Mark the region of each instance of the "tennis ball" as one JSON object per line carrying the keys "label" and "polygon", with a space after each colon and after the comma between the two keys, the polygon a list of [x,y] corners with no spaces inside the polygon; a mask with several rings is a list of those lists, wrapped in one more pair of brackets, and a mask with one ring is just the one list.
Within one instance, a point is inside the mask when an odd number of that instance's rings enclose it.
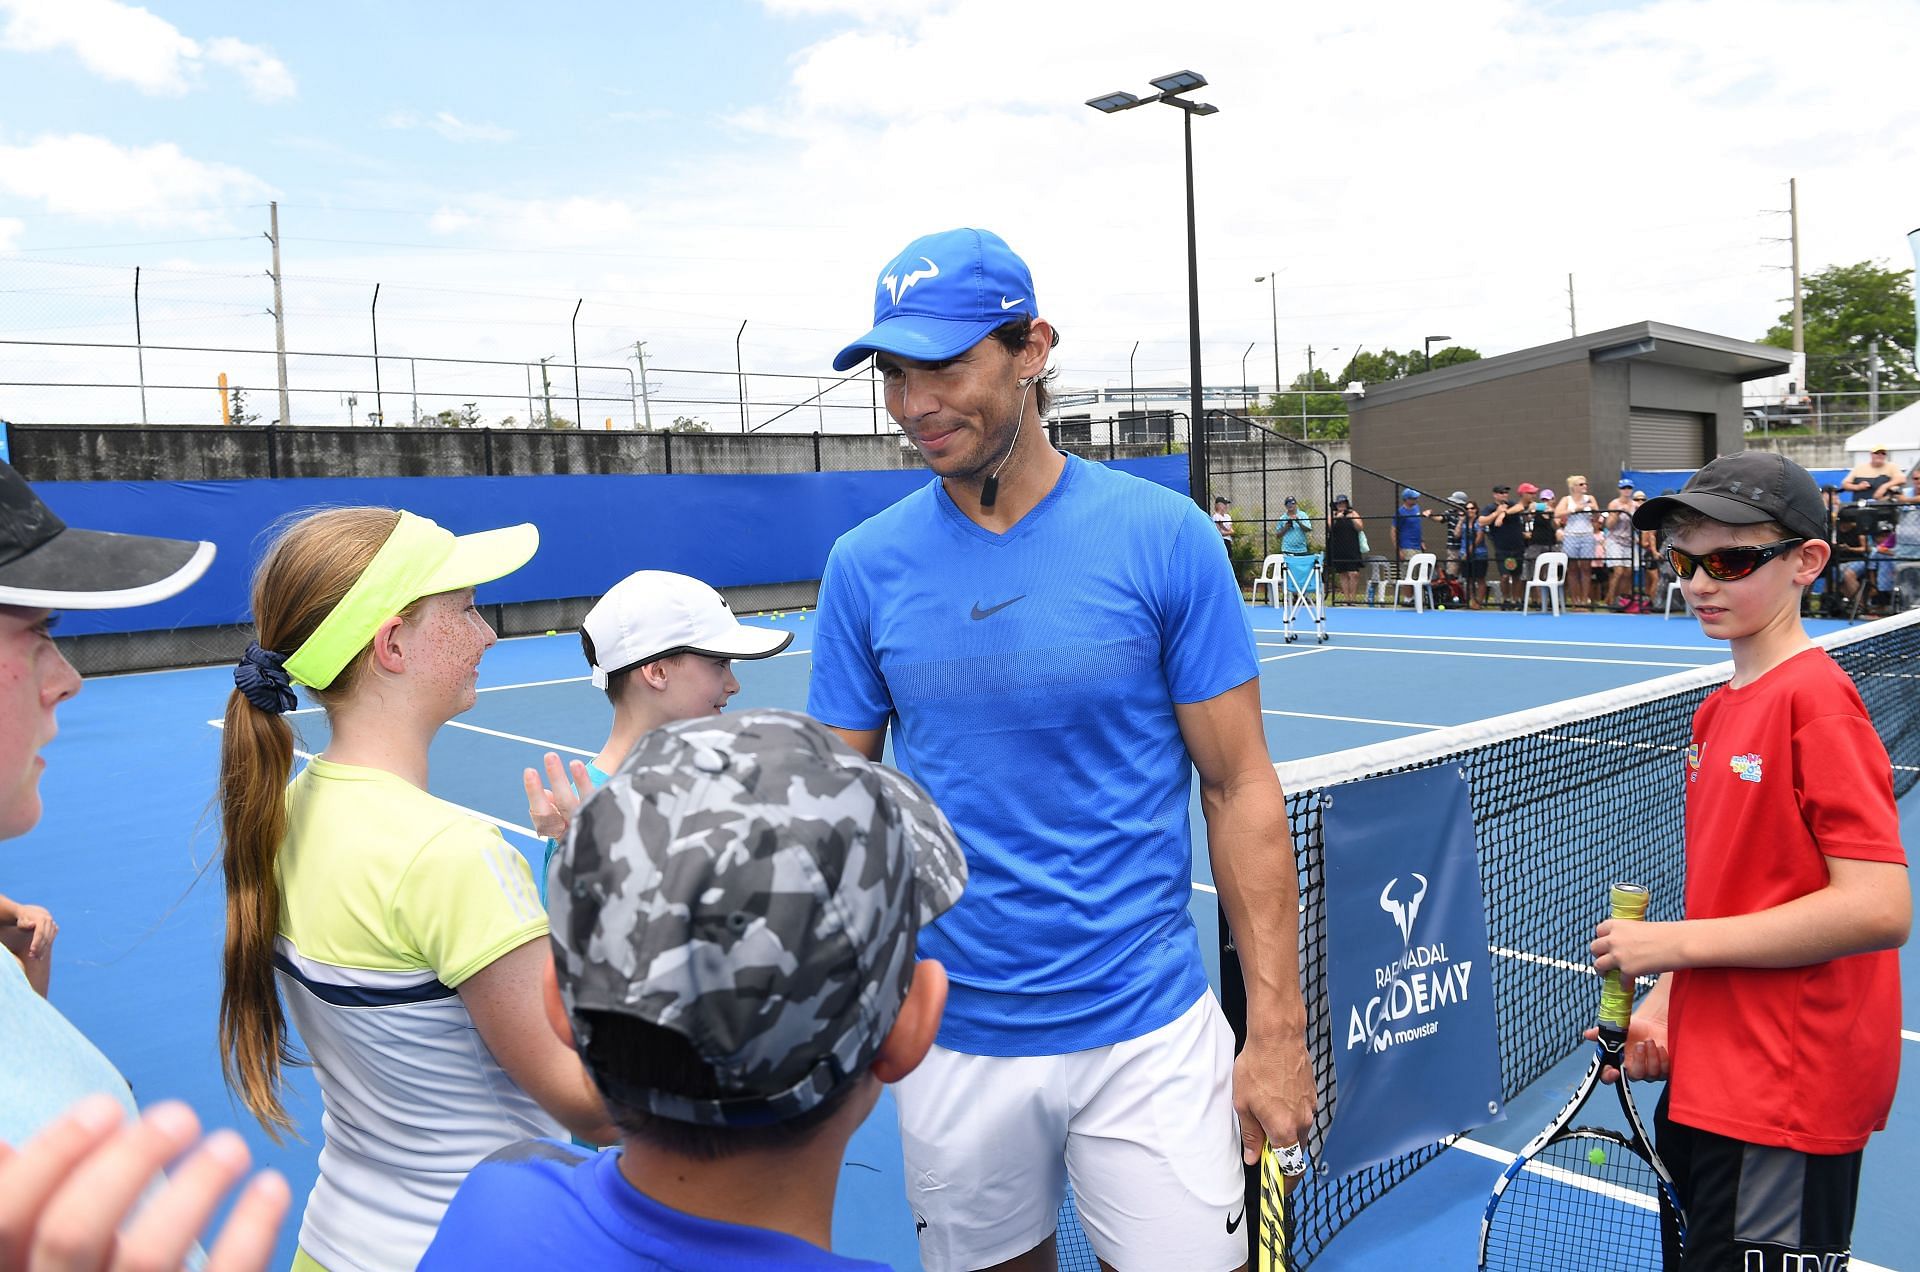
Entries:
{"label": "tennis ball", "polygon": [[558,635],[557,629],[549,629],[545,634],[550,637]]}
{"label": "tennis ball", "polygon": [[1597,1145],[1589,1149],[1587,1155],[1588,1161],[1597,1166],[1604,1165],[1607,1159],[1605,1149]]}

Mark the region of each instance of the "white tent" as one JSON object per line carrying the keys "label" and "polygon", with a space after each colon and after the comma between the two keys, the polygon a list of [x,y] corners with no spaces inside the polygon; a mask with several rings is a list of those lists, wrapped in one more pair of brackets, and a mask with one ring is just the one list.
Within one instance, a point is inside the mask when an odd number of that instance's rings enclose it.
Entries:
{"label": "white tent", "polygon": [[1916,462],[1920,462],[1920,401],[1888,415],[1869,427],[1847,438],[1845,447],[1856,463],[1865,463],[1874,447],[1887,447],[1892,461],[1908,472]]}

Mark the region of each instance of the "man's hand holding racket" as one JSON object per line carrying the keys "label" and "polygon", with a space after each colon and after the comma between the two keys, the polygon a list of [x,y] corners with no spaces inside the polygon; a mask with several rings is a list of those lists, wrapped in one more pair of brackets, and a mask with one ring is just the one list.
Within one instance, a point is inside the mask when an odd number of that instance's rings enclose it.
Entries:
{"label": "man's hand holding racket", "polygon": [[1257,1164],[1267,1142],[1279,1149],[1304,1145],[1312,1126],[1317,1099],[1314,1075],[1303,1032],[1262,1034],[1250,1029],[1246,1044],[1234,1063],[1233,1103],[1239,1115],[1244,1164]]}

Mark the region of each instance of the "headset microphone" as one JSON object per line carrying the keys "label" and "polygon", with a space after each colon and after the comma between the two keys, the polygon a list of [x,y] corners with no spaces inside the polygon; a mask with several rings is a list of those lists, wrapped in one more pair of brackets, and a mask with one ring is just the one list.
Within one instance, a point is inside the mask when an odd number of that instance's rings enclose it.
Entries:
{"label": "headset microphone", "polygon": [[1020,378],[1019,383],[1023,390],[1014,438],[1000,464],[983,482],[980,495],[980,505],[983,510],[993,509],[997,500],[999,473],[1011,455],[1013,447],[1017,442],[1020,428],[1023,424],[1027,395],[1038,376]]}

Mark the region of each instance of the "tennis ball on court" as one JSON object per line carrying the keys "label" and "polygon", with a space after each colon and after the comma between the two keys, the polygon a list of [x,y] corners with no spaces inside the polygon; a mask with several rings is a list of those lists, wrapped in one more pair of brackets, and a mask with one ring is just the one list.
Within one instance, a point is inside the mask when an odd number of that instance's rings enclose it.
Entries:
{"label": "tennis ball on court", "polygon": [[545,634],[548,636],[556,636],[558,633],[556,629],[549,629]]}
{"label": "tennis ball on court", "polygon": [[1607,1159],[1605,1149],[1599,1146],[1593,1146],[1587,1153],[1588,1161],[1597,1166],[1604,1165]]}

